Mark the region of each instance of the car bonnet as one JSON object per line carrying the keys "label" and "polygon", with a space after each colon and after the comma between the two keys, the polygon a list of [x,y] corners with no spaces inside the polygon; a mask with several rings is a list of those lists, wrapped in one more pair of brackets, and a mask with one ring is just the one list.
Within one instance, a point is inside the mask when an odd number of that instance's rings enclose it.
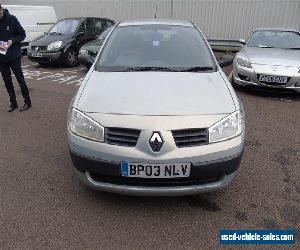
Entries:
{"label": "car bonnet", "polygon": [[207,73],[147,72],[100,72],[94,71],[90,76],[82,92],[77,108],[82,111],[88,113],[118,114],[141,115],[188,115],[211,114],[227,114],[235,111],[235,106],[229,90],[224,80],[219,72]]}

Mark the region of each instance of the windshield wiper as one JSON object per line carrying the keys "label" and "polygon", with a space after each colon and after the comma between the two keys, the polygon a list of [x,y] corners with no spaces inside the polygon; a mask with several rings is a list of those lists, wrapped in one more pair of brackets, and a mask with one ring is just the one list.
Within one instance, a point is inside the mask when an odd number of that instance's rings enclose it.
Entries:
{"label": "windshield wiper", "polygon": [[262,48],[274,48],[276,47],[268,46],[260,45],[257,47]]}
{"label": "windshield wiper", "polygon": [[210,66],[195,66],[197,67],[192,67],[179,70],[177,71],[182,72],[201,72],[210,71],[214,70],[214,68]]}
{"label": "windshield wiper", "polygon": [[47,34],[61,35],[62,35],[62,33],[56,32],[51,32]]}
{"label": "windshield wiper", "polygon": [[124,71],[162,71],[177,72],[177,71],[171,68],[165,67],[130,67]]}

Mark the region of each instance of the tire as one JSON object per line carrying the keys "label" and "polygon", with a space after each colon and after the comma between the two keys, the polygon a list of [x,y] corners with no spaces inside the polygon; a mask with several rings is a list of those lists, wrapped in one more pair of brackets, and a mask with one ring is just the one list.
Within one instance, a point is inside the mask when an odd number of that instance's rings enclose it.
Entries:
{"label": "tire", "polygon": [[77,66],[79,62],[78,59],[78,54],[76,50],[72,48],[69,48],[65,53],[63,57],[63,61],[65,66],[70,68],[73,67]]}

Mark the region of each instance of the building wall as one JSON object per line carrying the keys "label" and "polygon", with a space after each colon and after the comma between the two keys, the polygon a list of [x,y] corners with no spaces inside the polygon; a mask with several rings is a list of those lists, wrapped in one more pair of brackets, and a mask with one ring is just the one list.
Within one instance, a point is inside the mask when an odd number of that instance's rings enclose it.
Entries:
{"label": "building wall", "polygon": [[215,39],[233,39],[246,38],[255,27],[266,26],[285,26],[294,27],[300,29],[300,0],[172,0],[73,0],[0,0],[4,4],[41,5],[47,5],[54,6],[56,10],[58,18],[77,16],[97,16],[108,17],[115,20],[151,18],[168,18],[184,19],[192,21],[205,33],[207,37]]}

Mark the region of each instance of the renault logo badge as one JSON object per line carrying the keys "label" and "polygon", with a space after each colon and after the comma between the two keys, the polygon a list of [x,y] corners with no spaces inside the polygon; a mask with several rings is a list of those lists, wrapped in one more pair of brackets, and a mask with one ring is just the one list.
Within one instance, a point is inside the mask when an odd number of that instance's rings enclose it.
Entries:
{"label": "renault logo badge", "polygon": [[153,151],[154,152],[159,152],[163,144],[163,139],[160,133],[158,132],[154,132],[150,139],[149,144],[151,148]]}

